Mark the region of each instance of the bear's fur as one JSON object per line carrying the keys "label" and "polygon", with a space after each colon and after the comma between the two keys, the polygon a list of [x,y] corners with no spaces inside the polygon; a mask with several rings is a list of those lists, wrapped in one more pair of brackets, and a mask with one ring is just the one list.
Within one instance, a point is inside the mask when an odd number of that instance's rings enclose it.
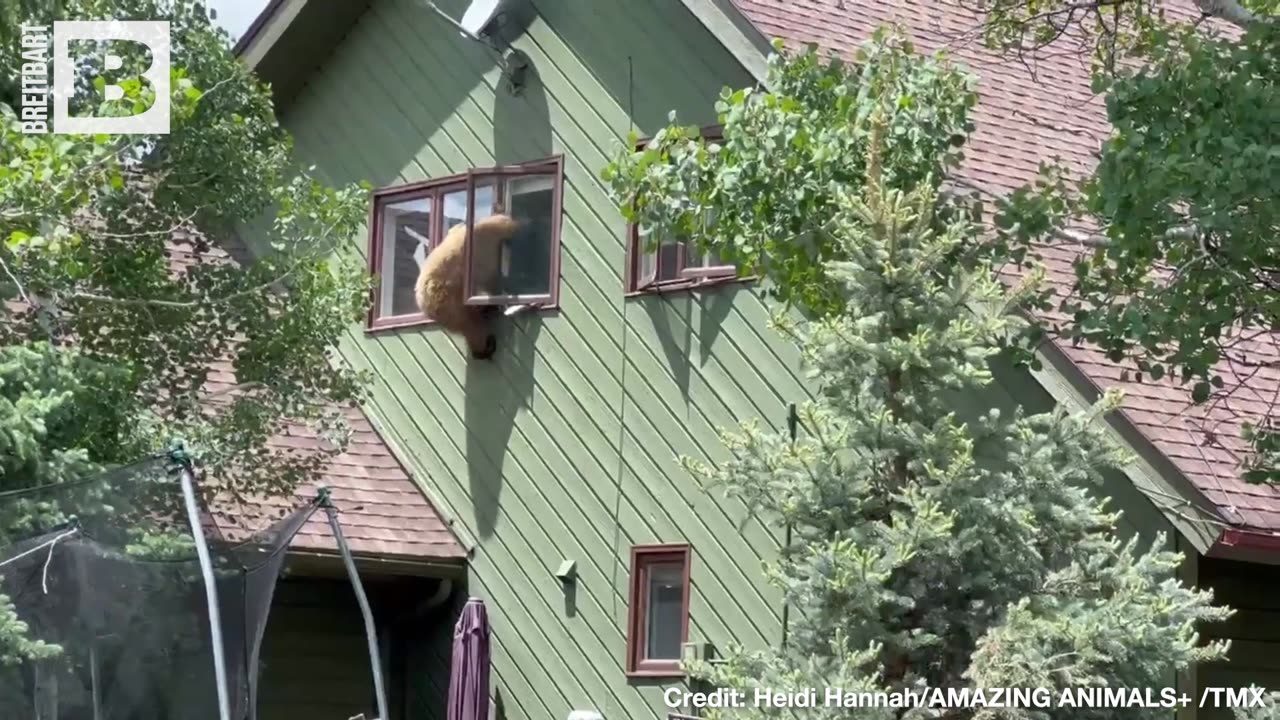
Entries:
{"label": "bear's fur", "polygon": [[497,214],[474,222],[472,238],[468,239],[465,222],[452,227],[438,246],[429,253],[422,265],[416,287],[416,298],[419,307],[426,317],[436,322],[447,331],[461,335],[465,340],[473,357],[477,359],[489,359],[496,350],[496,338],[489,327],[495,308],[465,304],[466,242],[476,242],[473,284],[477,287],[484,287],[496,280],[501,246],[514,235],[518,227],[517,221],[507,215]]}

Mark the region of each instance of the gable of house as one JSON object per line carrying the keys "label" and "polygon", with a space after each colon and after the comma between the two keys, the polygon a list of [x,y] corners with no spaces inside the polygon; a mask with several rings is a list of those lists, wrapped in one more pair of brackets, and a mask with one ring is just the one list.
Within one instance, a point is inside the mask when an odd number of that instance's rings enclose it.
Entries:
{"label": "gable of house", "polygon": [[[714,102],[723,86],[749,84],[753,80],[677,0],[650,2],[537,3],[538,14],[514,42],[529,64],[522,89],[512,94],[491,50],[463,36],[421,3],[396,0],[372,4],[347,27],[346,36],[283,104],[281,115],[302,160],[333,184],[367,179],[383,191],[413,184],[413,193],[444,193],[417,206],[414,232],[434,237],[440,230],[428,213],[453,211],[470,169],[554,160],[563,168],[550,171],[561,202],[556,306],[501,322],[495,359],[471,362],[462,341],[408,318],[394,291],[387,307],[395,322],[353,329],[342,348],[345,359],[376,376],[366,407],[474,553],[469,565],[469,592],[487,599],[494,635],[495,691],[507,717],[564,717],[572,709],[597,709],[609,717],[650,717],[662,705],[662,683],[682,681],[677,675],[627,679],[633,546],[689,546],[688,640],[764,647],[779,640],[781,605],[777,592],[761,583],[761,564],[776,554],[777,534],[749,517],[740,503],[723,501],[690,483],[676,456],[716,459],[725,452],[714,429],[759,416],[782,427],[789,403],[804,398],[796,349],[767,329],[768,312],[749,284],[736,281],[626,296],[627,229],[598,174],[632,129],[647,136],[666,124],[672,108],[689,124],[715,123]],[[385,281],[396,282],[397,266],[374,263]],[[351,238],[353,250],[369,255],[368,235]],[[576,581],[564,582],[555,573],[571,560]],[[457,18],[466,3],[438,3]],[[672,558],[685,551],[644,547]]]}

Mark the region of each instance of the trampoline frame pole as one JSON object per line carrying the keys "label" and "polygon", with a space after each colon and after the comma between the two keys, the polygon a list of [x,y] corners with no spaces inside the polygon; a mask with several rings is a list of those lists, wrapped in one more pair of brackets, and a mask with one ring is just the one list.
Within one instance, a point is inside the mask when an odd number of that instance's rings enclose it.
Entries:
{"label": "trampoline frame pole", "polygon": [[329,498],[328,489],[322,489],[319,502],[325,511],[337,545],[363,616],[379,714],[378,720],[390,720],[386,698],[376,626],[363,585],[338,520],[337,513]]}
{"label": "trampoline frame pole", "polygon": [[208,610],[220,720],[231,720],[231,714],[226,674],[221,620],[214,573],[210,556],[200,519],[194,487],[194,480],[189,463],[183,463],[181,470],[181,485],[189,521],[204,581]]}

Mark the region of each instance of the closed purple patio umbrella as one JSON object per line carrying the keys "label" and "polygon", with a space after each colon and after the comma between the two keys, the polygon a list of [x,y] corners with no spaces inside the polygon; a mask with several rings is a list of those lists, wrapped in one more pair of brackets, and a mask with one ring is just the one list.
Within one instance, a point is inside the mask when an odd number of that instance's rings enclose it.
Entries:
{"label": "closed purple patio umbrella", "polygon": [[490,631],[486,610],[482,600],[472,597],[466,603],[454,630],[447,714],[447,720],[488,720],[490,703],[489,692],[490,660]]}

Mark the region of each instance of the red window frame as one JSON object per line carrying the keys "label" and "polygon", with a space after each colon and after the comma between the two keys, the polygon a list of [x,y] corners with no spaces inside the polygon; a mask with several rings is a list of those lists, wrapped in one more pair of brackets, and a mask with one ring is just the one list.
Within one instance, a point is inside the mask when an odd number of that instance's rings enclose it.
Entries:
{"label": "red window frame", "polygon": [[688,641],[690,598],[691,591],[690,574],[692,550],[690,545],[683,543],[638,545],[632,547],[627,644],[627,675],[633,677],[683,677],[680,658],[668,659],[653,659],[645,657],[648,637],[647,617],[648,613],[648,598],[645,591],[648,586],[649,568],[661,564],[681,564],[682,597],[680,637],[682,645]]}
{"label": "red window frame", "polygon": [[381,272],[385,248],[383,234],[384,209],[388,205],[409,200],[431,199],[431,226],[427,252],[435,249],[443,235],[443,195],[465,189],[466,174],[459,174],[440,178],[374,190],[369,224],[370,230],[368,261],[368,271],[375,280],[371,288],[371,300],[366,323],[368,330],[433,324],[416,309],[412,313],[396,315],[383,315],[381,298],[384,279]]}
{"label": "red window frame", "polygon": [[552,212],[548,292],[534,295],[483,296],[475,294],[471,272],[474,245],[468,242],[464,260],[467,271],[464,284],[464,294],[468,305],[494,305],[535,304],[544,308],[558,307],[560,276],[560,249],[562,220],[563,172],[563,156],[555,156],[548,159],[513,165],[471,170],[466,175],[468,231],[469,235],[476,221],[475,196],[476,186],[491,183],[495,186],[493,212],[510,210],[503,207],[506,197],[506,183],[515,178],[548,177],[552,179]]}
{"label": "red window frame", "polygon": [[[738,267],[730,264],[714,265],[689,265],[688,244],[662,243],[652,252],[645,252],[638,226],[633,223],[628,225],[625,282],[626,293],[633,295],[679,289],[685,289],[745,279],[740,277]],[[675,277],[663,279],[657,277],[658,270],[662,267],[663,256],[670,251],[675,253]],[[700,128],[700,135],[704,140],[715,141],[722,139],[723,125],[711,125]],[[641,273],[645,256],[653,256],[654,276],[646,279]],[[639,152],[647,147],[652,138],[646,138],[637,142],[635,150]]]}
{"label": "red window frame", "polygon": [[[469,300],[470,304],[507,304],[511,302],[535,302],[541,307],[551,309],[558,306],[560,275],[560,238],[563,186],[563,156],[523,164],[469,171],[439,178],[378,189],[373,193],[369,220],[368,271],[375,280],[371,288],[371,299],[366,321],[367,331],[435,324],[416,310],[409,314],[382,315],[382,264],[384,256],[383,225],[385,207],[393,203],[428,198],[432,201],[431,235],[426,249],[429,254],[444,237],[444,195],[464,191],[468,209],[474,207],[475,183],[494,174],[504,178],[534,175],[548,175],[553,177],[553,212],[550,278],[550,293],[536,298],[527,297],[500,302],[488,302],[484,299]],[[465,280],[466,290],[470,299],[470,246],[464,262],[468,270]],[[474,221],[473,213],[468,212],[468,230]]]}

